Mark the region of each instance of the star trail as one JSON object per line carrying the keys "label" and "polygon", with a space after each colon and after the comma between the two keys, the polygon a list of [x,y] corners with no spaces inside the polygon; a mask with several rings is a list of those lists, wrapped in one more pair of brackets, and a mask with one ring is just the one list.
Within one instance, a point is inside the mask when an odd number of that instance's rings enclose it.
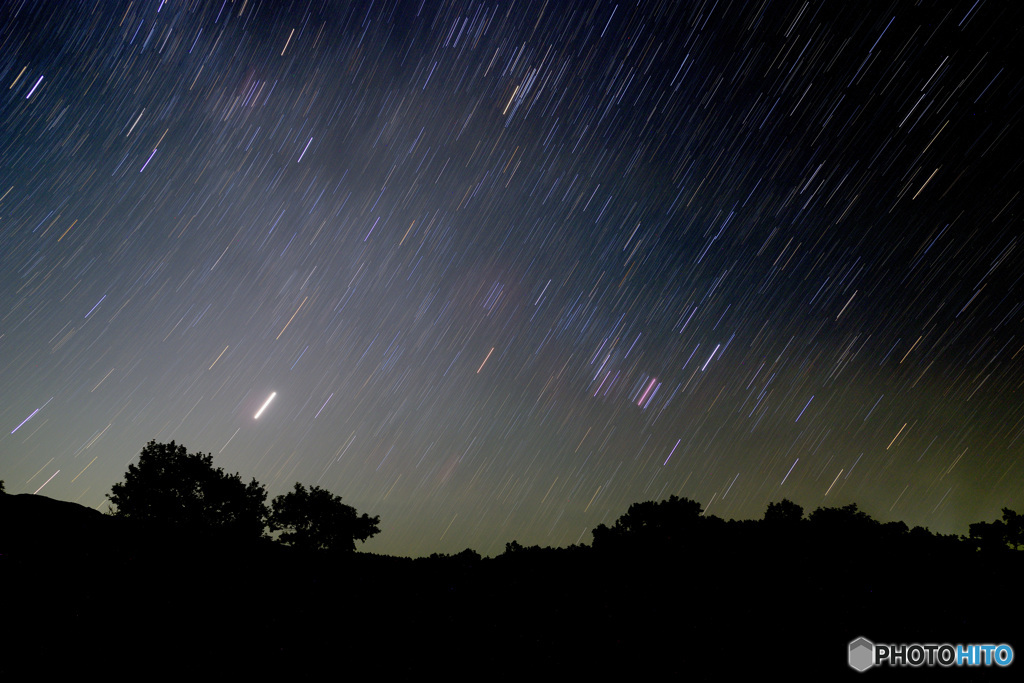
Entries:
{"label": "star trail", "polygon": [[590,529],[613,522],[633,502],[685,495],[722,518],[761,518],[768,502],[789,498],[809,509],[855,502],[874,517],[954,533],[1024,503],[1024,284],[1021,280],[1021,120],[1024,80],[1011,55],[1022,40],[1017,3],[987,1],[858,3],[809,1],[584,2],[135,0],[127,2],[4,3],[0,25],[0,424],[0,475],[10,493],[38,493],[106,510],[105,495],[151,438],[214,454],[214,464],[265,484],[272,498],[299,482],[325,487],[381,521],[381,533],[361,549],[410,556],[465,549],[497,554],[507,541],[556,546],[590,542]]}

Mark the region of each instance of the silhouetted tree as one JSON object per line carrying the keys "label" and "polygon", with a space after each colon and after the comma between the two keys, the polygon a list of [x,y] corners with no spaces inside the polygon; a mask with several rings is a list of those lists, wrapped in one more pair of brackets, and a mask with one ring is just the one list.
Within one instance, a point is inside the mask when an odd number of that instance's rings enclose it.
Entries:
{"label": "silhouetted tree", "polygon": [[520,552],[524,551],[524,547],[515,540],[506,543],[505,550],[505,554],[511,554]]}
{"label": "silhouetted tree", "polygon": [[293,491],[273,498],[270,519],[271,530],[283,530],[279,540],[294,547],[313,550],[331,550],[351,552],[355,550],[354,540],[365,541],[378,533],[379,516],[369,517],[366,513],[359,517],[354,507],[343,503],[342,498],[314,485],[308,490],[300,483],[296,483]]}
{"label": "silhouetted tree", "polygon": [[969,536],[964,539],[972,544],[976,549],[990,552],[1010,549],[1019,550],[1024,546],[1024,516],[1008,508],[1002,508],[1002,519],[991,522],[979,522],[969,525]]}
{"label": "silhouetted tree", "polygon": [[1002,551],[1007,549],[1005,524],[1000,520],[992,522],[978,522],[969,525],[969,535],[965,540],[972,544],[976,549],[987,552]]}
{"label": "silhouetted tree", "polygon": [[808,518],[812,525],[820,529],[838,533],[849,532],[863,532],[871,530],[879,524],[866,513],[859,510],[855,502],[842,507],[818,508],[812,512]]}
{"label": "silhouetted tree", "polygon": [[4,482],[3,480],[0,480],[0,493],[5,493]]}
{"label": "silhouetted tree", "polygon": [[795,524],[799,522],[803,519],[803,508],[799,505],[787,499],[784,499],[777,503],[769,503],[763,519],[766,523],[773,524]]}
{"label": "silhouetted tree", "polygon": [[1007,544],[1016,550],[1020,550],[1024,545],[1024,516],[1008,508],[1002,508],[1002,520],[1005,526],[1006,540]]}
{"label": "silhouetted tree", "polygon": [[435,563],[444,563],[450,565],[454,565],[465,568],[477,566],[481,561],[482,557],[478,552],[470,548],[466,549],[456,554],[438,553],[433,553],[426,559]]}
{"label": "silhouetted tree", "polygon": [[238,474],[227,475],[222,468],[214,468],[212,455],[200,453],[187,453],[186,448],[171,441],[168,445],[150,441],[142,451],[137,464],[130,464],[124,482],[114,484],[107,498],[114,507],[110,511],[114,516],[156,525],[197,535],[229,535],[236,538],[260,538],[264,536],[269,511],[266,505],[267,490],[254,479],[246,486]]}
{"label": "silhouetted tree", "polygon": [[910,530],[906,523],[902,521],[891,521],[879,525],[879,534],[880,538],[890,541],[898,541],[905,538],[909,534]]}
{"label": "silhouetted tree", "polygon": [[506,543],[503,555],[524,554],[537,554],[555,549],[548,547],[542,548],[540,545],[524,546],[516,540]]}
{"label": "silhouetted tree", "polygon": [[702,508],[699,502],[673,495],[669,499],[657,503],[651,501],[631,504],[625,515],[621,516],[611,528],[601,524],[593,530],[594,548],[611,547],[624,541],[629,544],[642,546],[650,548],[677,544],[688,538],[702,521]]}

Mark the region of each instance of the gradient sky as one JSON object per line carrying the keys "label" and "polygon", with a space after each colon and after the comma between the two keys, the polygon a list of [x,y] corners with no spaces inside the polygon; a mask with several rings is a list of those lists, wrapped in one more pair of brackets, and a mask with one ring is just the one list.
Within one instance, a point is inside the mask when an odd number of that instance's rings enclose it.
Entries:
{"label": "gradient sky", "polygon": [[64,4],[5,1],[0,16],[0,474],[10,493],[34,492],[106,510],[104,497],[149,440],[175,441],[279,495],[297,481],[326,487],[362,512],[380,516],[382,533],[361,549],[411,556],[465,549],[496,555],[508,541],[557,546],[590,541],[594,525],[613,522],[633,502],[685,495],[722,518],[761,518],[767,503],[788,497],[808,509],[856,502],[873,516],[952,534],[1024,504],[1024,294],[1021,225],[1023,78],[1011,58],[1022,43],[1019,3],[1007,2],[483,2],[99,1]]}

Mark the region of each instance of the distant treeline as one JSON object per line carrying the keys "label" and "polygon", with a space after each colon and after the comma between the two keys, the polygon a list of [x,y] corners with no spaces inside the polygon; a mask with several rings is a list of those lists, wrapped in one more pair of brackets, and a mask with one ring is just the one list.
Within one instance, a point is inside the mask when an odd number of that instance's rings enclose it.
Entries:
{"label": "distant treeline", "polygon": [[[272,506],[266,506],[266,489],[254,479],[246,486],[238,476],[213,467],[211,455],[186,453],[184,446],[151,442],[142,451],[138,465],[130,464],[125,481],[115,484],[107,497],[112,505],[108,514],[155,532],[217,540],[242,541],[269,538],[267,530],[281,532],[276,540],[299,549],[355,551],[354,540],[364,540],[379,533],[379,517],[358,516],[355,509],[342,503],[341,498],[315,486],[308,490],[298,482],[290,493],[275,497]],[[911,529],[902,521],[879,523],[853,503],[840,507],[819,507],[806,516],[801,506],[787,499],[769,504],[761,520],[726,520],[706,514],[699,502],[671,495],[667,500],[635,503],[610,527],[600,523],[593,531],[593,550],[608,553],[674,553],[698,546],[804,542],[823,550],[838,544],[854,547],[930,548],[949,552],[978,551],[993,553],[1024,549],[1024,515],[1003,507],[1001,519],[970,524],[968,536],[934,534],[920,525]],[[557,549],[522,545],[515,540],[506,543],[504,555]],[[459,556],[481,557],[469,548]],[[571,546],[565,550],[577,551],[587,546]],[[4,482],[0,479],[0,494],[4,494]],[[449,557],[435,552],[431,558]]]}

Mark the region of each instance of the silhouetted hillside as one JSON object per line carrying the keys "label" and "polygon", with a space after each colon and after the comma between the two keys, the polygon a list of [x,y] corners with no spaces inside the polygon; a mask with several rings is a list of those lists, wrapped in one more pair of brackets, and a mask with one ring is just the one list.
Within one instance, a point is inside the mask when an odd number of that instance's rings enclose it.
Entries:
{"label": "silhouetted hillside", "polygon": [[454,678],[593,677],[602,680],[705,680],[763,675],[775,668],[786,680],[833,680],[859,676],[910,679],[1009,680],[1006,669],[877,669],[860,675],[847,666],[847,644],[861,635],[877,642],[1021,643],[1022,552],[980,552],[958,539],[876,522],[852,509],[737,523],[703,515],[686,501],[642,504],[612,530],[595,531],[595,547],[541,548],[509,543],[501,556],[482,559],[474,550],[413,560],[360,553],[336,554],[291,548],[267,541],[229,545],[159,537],[77,505],[34,496],[0,496],[0,579],[4,588],[4,623],[16,626],[0,662],[0,674],[15,680],[33,673],[61,676],[95,669],[134,679],[162,675],[282,676],[291,679],[359,674],[395,677],[435,672]]}
{"label": "silhouetted hillside", "polygon": [[95,510],[72,502],[61,501],[38,495],[26,494],[9,495],[0,493],[0,552],[20,558],[28,555],[45,554],[69,554],[73,552],[94,552],[97,543],[109,543],[120,528],[118,521]]}

